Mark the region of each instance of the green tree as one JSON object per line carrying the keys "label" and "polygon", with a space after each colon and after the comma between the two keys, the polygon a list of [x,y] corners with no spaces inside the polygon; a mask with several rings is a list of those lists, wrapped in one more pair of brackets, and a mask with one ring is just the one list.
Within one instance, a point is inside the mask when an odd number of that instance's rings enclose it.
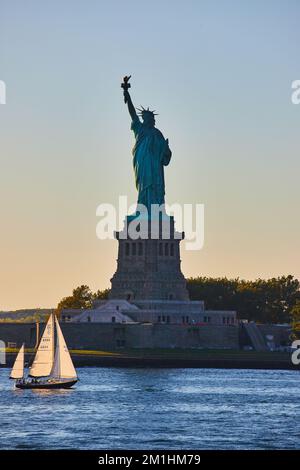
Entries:
{"label": "green tree", "polygon": [[65,297],[58,303],[56,311],[57,315],[60,316],[62,309],[87,309],[92,307],[93,301],[99,299],[104,299],[102,300],[108,299],[108,296],[111,289],[99,290],[94,293],[90,290],[89,286],[85,285],[82,285],[72,290],[72,296]]}
{"label": "green tree", "polygon": [[93,294],[90,289],[87,285],[81,285],[73,290],[72,295],[64,298],[58,303],[57,309],[57,313],[60,314],[63,309],[80,309],[91,308],[93,299]]}
{"label": "green tree", "polygon": [[300,300],[297,300],[291,311],[292,325],[293,337],[296,339],[300,339]]}
{"label": "green tree", "polygon": [[95,299],[104,300],[108,299],[109,293],[110,293],[110,289],[107,288],[107,289],[102,290],[98,290],[94,293],[93,298]]}

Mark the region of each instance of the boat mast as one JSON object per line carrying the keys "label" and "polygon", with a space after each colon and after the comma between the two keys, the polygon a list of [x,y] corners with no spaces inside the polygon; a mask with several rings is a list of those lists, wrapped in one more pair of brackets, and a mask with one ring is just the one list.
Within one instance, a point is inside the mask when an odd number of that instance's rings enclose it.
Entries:
{"label": "boat mast", "polygon": [[52,365],[54,364],[55,356],[55,319],[56,317],[54,311],[52,312],[53,320],[52,337]]}
{"label": "boat mast", "polygon": [[65,379],[68,378],[77,378],[77,374],[75,369],[69,352],[62,332],[57,318],[55,318],[57,338],[56,350],[54,366],[51,375],[58,376]]}
{"label": "boat mast", "polygon": [[54,342],[54,317],[52,313],[51,313],[45,326],[44,331],[37,350],[32,364],[29,372],[29,376],[36,377],[44,377],[48,376],[51,370],[53,365],[54,347],[53,340]]}

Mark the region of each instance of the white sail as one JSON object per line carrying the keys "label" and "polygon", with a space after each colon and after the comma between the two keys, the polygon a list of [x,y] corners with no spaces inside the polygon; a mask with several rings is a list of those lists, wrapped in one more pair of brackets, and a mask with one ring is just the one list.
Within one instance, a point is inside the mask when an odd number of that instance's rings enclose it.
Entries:
{"label": "white sail", "polygon": [[13,366],[10,376],[11,379],[19,379],[23,378],[24,374],[24,344],[23,344],[18,353]]}
{"label": "white sail", "polygon": [[44,332],[39,345],[32,365],[30,369],[30,376],[35,377],[42,377],[49,376],[52,369],[54,357],[54,316],[55,315],[51,314],[46,325]]}
{"label": "white sail", "polygon": [[59,323],[55,316],[55,320],[57,336],[56,349],[54,362],[52,371],[51,372],[51,376],[55,378],[76,378],[77,374],[75,369],[69,352],[64,339]]}

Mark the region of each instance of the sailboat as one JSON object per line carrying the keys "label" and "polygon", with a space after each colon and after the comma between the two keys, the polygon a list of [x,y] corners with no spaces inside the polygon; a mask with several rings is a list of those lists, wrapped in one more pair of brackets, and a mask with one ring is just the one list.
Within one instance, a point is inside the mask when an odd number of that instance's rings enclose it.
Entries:
{"label": "sailboat", "polygon": [[[24,357],[25,345],[23,344],[18,353],[9,378],[16,380],[15,387],[22,389],[48,389],[69,388],[73,386],[78,380],[77,374],[75,369],[58,321],[55,315],[51,314],[47,322],[43,335],[41,339],[27,378],[24,375]],[[56,348],[55,345],[55,328],[56,330]]]}

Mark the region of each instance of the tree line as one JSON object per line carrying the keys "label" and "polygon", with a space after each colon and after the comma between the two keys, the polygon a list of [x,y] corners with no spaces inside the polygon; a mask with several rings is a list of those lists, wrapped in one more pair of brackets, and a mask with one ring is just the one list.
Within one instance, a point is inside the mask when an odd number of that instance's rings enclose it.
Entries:
{"label": "tree line", "polygon": [[187,280],[187,286],[191,300],[204,300],[206,309],[235,310],[239,319],[245,319],[249,321],[254,321],[262,323],[283,323],[290,322],[297,302],[300,302],[300,282],[291,275],[268,279],[257,279],[253,281],[249,281],[237,278],[236,279],[204,277],[191,278]]}
{"label": "tree line", "polygon": [[[300,330],[300,282],[291,275],[268,279],[257,279],[253,281],[249,281],[237,278],[236,279],[205,277],[187,278],[187,286],[191,300],[203,300],[205,303],[205,308],[209,310],[235,310],[239,319],[244,319],[261,323],[288,323],[293,322],[294,326]],[[74,289],[71,296],[66,297],[61,300],[57,306],[58,312],[65,308],[90,308],[96,299],[107,299],[109,294],[109,289],[92,292],[88,286],[83,285]]]}

